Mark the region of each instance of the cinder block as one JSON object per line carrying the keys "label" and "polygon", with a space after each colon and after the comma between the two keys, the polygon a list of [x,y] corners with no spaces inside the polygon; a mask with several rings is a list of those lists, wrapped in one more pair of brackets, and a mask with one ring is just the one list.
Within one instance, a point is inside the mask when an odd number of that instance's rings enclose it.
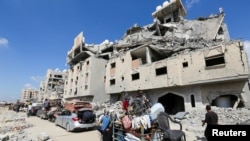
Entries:
{"label": "cinder block", "polygon": [[9,140],[9,136],[4,134],[5,135],[0,135],[0,141],[5,141]]}
{"label": "cinder block", "polygon": [[41,141],[46,141],[50,138],[48,134],[46,133],[40,133],[38,136],[38,140]]}

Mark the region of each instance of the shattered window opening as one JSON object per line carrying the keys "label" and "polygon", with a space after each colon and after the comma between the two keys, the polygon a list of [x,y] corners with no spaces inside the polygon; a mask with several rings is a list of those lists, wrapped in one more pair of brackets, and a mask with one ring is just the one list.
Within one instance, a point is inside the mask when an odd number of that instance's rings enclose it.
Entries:
{"label": "shattered window opening", "polygon": [[224,31],[223,33],[223,29],[224,28],[220,27],[218,33],[219,35],[223,35]]}
{"label": "shattered window opening", "polygon": [[140,60],[142,64],[147,64],[147,60],[146,57],[147,59],[146,54],[146,48],[139,48],[139,49],[132,51],[131,52],[131,56],[133,61],[137,59],[141,59]]}
{"label": "shattered window opening", "polygon": [[115,85],[115,79],[111,79],[110,81],[110,85]]}
{"label": "shattered window opening", "polygon": [[116,63],[114,62],[115,63],[111,63],[111,68],[115,68],[116,67]]}
{"label": "shattered window opening", "polygon": [[169,18],[165,20],[165,23],[168,23],[172,21],[171,18]]}
{"label": "shattered window opening", "polygon": [[220,54],[222,55],[219,55],[211,57],[205,58],[206,67],[215,66],[216,65],[225,64],[224,55],[225,54]]}
{"label": "shattered window opening", "polygon": [[190,96],[191,100],[191,106],[194,107],[195,107],[195,96],[193,94]]}
{"label": "shattered window opening", "polygon": [[77,95],[77,87],[74,92],[74,95]]}
{"label": "shattered window opening", "polygon": [[80,66],[80,71],[82,71],[83,64],[81,62],[80,64],[79,68]]}
{"label": "shattered window opening", "polygon": [[136,80],[140,79],[140,74],[139,73],[136,73],[131,75],[132,76],[132,80]]}
{"label": "shattered window opening", "polygon": [[160,75],[167,74],[167,67],[165,66],[166,67],[157,68],[155,69],[156,73],[156,76]]}
{"label": "shattered window opening", "polygon": [[183,68],[189,67],[188,66],[188,62],[183,62],[182,65],[183,63]]}
{"label": "shattered window opening", "polygon": [[54,75],[55,78],[62,78],[62,75]]}

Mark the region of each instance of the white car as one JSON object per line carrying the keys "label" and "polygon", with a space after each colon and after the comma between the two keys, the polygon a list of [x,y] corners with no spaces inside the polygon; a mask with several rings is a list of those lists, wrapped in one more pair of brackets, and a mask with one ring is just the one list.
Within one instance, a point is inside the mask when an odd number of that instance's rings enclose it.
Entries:
{"label": "white car", "polygon": [[[83,109],[79,109],[78,111],[74,113],[69,110],[64,110],[57,115],[55,121],[55,125],[60,126],[64,128],[69,132],[71,132],[77,130],[86,130],[95,129],[96,127],[96,116],[93,110],[89,108],[81,108]],[[92,115],[91,116],[87,117],[88,114]]]}

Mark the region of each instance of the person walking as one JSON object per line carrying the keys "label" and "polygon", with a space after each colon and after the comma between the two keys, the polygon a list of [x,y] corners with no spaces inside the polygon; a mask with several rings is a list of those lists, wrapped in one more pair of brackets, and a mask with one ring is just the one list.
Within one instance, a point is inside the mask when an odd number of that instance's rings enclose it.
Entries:
{"label": "person walking", "polygon": [[18,113],[20,111],[21,103],[20,104],[19,100],[17,100],[16,105],[16,112]]}
{"label": "person walking", "polygon": [[47,113],[49,111],[50,107],[50,103],[47,98],[46,100],[45,98],[44,104],[43,104],[46,111]]}
{"label": "person walking", "polygon": [[210,105],[206,105],[206,109],[207,113],[205,115],[205,120],[202,120],[202,125],[203,127],[206,123],[207,125],[204,132],[205,137],[208,138],[208,125],[217,125],[218,123],[218,116],[216,112],[215,114],[214,110],[213,112]]}
{"label": "person walking", "polygon": [[27,117],[29,117],[31,115],[32,105],[31,101],[28,105],[27,112]]}
{"label": "person walking", "polygon": [[108,141],[112,140],[112,129],[109,128],[109,126],[111,123],[111,119],[109,111],[106,111],[105,109],[104,114],[99,122],[101,123],[98,123],[102,125],[98,126],[97,125],[97,130],[101,133],[102,141]]}

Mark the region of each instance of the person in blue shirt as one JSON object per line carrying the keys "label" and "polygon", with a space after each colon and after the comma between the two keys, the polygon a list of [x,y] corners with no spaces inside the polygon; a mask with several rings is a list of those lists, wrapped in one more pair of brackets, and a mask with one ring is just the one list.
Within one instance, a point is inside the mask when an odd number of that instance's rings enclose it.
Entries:
{"label": "person in blue shirt", "polygon": [[110,124],[111,120],[108,110],[107,112],[105,109],[104,114],[100,121],[101,125],[99,126],[97,126],[97,130],[102,134],[102,140],[105,141],[110,141],[110,139],[112,136],[112,129],[109,128],[109,126],[111,123]]}
{"label": "person in blue shirt", "polygon": [[101,119],[100,122],[101,125],[97,127],[97,130],[101,132],[103,134],[104,131],[109,127],[110,121],[111,119],[108,111],[104,111],[104,114]]}

